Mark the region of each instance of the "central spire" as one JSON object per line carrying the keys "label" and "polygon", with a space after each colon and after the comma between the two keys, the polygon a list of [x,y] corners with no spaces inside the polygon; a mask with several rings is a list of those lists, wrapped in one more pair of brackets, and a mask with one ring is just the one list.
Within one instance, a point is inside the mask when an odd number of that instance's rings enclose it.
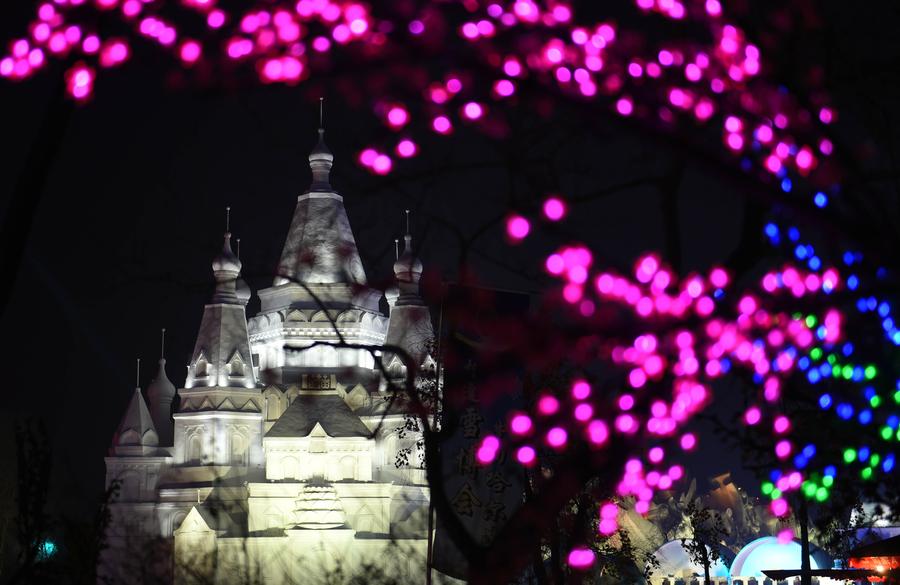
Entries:
{"label": "central spire", "polygon": [[334,158],[324,141],[323,109],[320,109],[320,126],[318,130],[318,141],[308,157],[312,176],[312,182],[307,192],[299,196],[292,222],[283,249],[275,282],[276,286],[292,282],[308,284],[366,284],[366,278],[342,198],[330,184],[330,173]]}
{"label": "central spire", "polygon": [[324,138],[325,131],[324,126],[324,98],[320,98],[320,121],[318,131],[318,142],[311,152],[308,158],[313,178],[310,188],[310,192],[329,192],[333,190],[330,184],[330,173],[333,162],[333,155],[325,143]]}

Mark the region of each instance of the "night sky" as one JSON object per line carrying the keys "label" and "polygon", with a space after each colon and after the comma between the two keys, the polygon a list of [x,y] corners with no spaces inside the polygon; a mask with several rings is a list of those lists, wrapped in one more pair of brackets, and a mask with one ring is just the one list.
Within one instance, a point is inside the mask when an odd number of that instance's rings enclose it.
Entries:
{"label": "night sky", "polygon": [[[8,469],[14,419],[39,415],[50,429],[56,451],[55,504],[79,513],[91,509],[104,483],[104,455],[134,388],[134,358],[142,357],[141,386],[155,376],[160,327],[167,327],[168,376],[180,387],[202,313],[212,289],[211,258],[220,250],[226,204],[232,207],[232,233],[241,239],[242,274],[254,291],[270,285],[296,200],[311,182],[306,157],[315,140],[318,95],[326,96],[326,139],[336,158],[331,182],[342,194],[370,283],[383,287],[390,275],[394,238],[402,236],[403,209],[412,209],[413,235],[427,271],[448,281],[457,280],[461,240],[479,232],[466,256],[473,272],[484,286],[532,292],[547,284],[536,261],[552,245],[577,238],[587,242],[615,267],[626,267],[642,251],[663,249],[674,225],[684,271],[702,269],[730,254],[738,243],[747,194],[733,181],[725,181],[702,162],[686,159],[673,222],[665,222],[666,208],[657,188],[644,180],[667,173],[679,154],[665,141],[655,143],[644,134],[576,108],[559,110],[547,118],[517,111],[519,125],[507,140],[495,140],[469,130],[424,146],[427,153],[383,179],[364,172],[352,160],[370,137],[381,131],[337,84],[311,82],[297,88],[245,86],[226,91],[198,92],[179,81],[173,64],[138,57],[138,63],[99,79],[95,100],[74,112],[43,192],[18,275],[12,297],[0,324],[5,374],[0,412],[0,452]],[[825,11],[844,50],[833,66],[843,72],[881,63],[882,74],[837,95],[862,129],[868,124],[866,100],[897,101],[900,42],[896,41],[897,8],[839,8],[834,1]],[[8,198],[55,88],[49,74],[19,86],[0,81],[0,202]],[[498,219],[509,206],[533,206],[542,189],[534,177],[536,167],[549,161],[559,169],[561,190],[575,205],[564,231],[542,233],[521,248],[506,246]],[[711,446],[691,469],[699,477],[741,467],[736,455]],[[28,12],[4,4],[0,11],[0,38],[22,29]],[[629,186],[598,195],[598,191],[623,183]],[[252,314],[259,305],[255,298],[247,309]]]}

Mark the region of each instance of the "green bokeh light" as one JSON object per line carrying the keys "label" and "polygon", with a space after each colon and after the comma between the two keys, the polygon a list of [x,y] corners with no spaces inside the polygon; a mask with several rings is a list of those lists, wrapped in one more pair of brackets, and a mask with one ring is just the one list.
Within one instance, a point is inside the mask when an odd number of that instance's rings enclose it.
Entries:
{"label": "green bokeh light", "polygon": [[853,462],[856,458],[857,455],[855,449],[849,448],[844,450],[843,454],[843,458],[844,462],[848,464]]}
{"label": "green bokeh light", "polygon": [[56,554],[58,548],[54,541],[48,539],[44,539],[40,544],[38,548],[38,558],[41,560],[45,560],[51,557]]}
{"label": "green bokeh light", "polygon": [[803,490],[804,494],[808,499],[814,497],[817,491],[817,487],[814,482],[809,481],[805,481],[803,485]]}

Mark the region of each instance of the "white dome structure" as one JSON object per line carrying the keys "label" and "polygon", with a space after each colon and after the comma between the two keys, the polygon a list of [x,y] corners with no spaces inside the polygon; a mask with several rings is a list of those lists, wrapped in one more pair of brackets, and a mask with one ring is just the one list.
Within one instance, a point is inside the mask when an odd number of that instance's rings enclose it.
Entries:
{"label": "white dome structure", "polygon": [[[692,562],[688,553],[682,545],[681,540],[674,540],[666,543],[657,549],[653,554],[659,562],[659,567],[653,570],[650,582],[654,585],[660,585],[666,578],[671,582],[675,580],[683,580],[688,583],[694,575],[702,582],[704,570],[702,565]],[[727,564],[720,560],[710,565],[710,578],[716,583],[727,578],[729,574]]]}
{"label": "white dome structure", "polygon": [[[763,570],[783,569],[781,570],[797,569],[801,567],[802,549],[800,544],[793,540],[783,544],[778,542],[776,537],[768,536],[752,541],[741,549],[731,566],[730,572],[731,580],[740,579],[744,580],[754,577],[761,582],[765,577]],[[811,570],[821,568],[814,558],[810,555],[810,564]]]}

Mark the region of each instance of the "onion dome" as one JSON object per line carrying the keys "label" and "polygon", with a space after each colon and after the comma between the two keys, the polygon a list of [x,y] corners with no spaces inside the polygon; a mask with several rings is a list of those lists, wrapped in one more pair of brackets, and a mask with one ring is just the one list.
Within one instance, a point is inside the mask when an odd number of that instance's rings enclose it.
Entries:
{"label": "onion dome", "polygon": [[164,357],[165,353],[165,327],[161,331],[161,356],[159,360],[159,371],[148,387],[146,394],[149,401],[149,411],[157,432],[160,444],[166,446],[172,445],[173,437],[172,403],[176,394],[176,389],[172,382],[168,379],[165,368],[166,361]]}
{"label": "onion dome", "polygon": [[146,392],[150,405],[150,413],[158,434],[160,445],[172,445],[173,423],[171,417],[171,406],[176,394],[176,388],[166,375],[165,366],[166,360],[162,357],[159,361],[159,370],[157,375],[149,385]]}
{"label": "onion dome", "polygon": [[252,292],[250,288],[244,280],[239,276],[236,281],[235,290],[235,294],[238,300],[241,304],[245,306],[247,305],[252,294]]}
{"label": "onion dome", "polygon": [[387,288],[385,292],[385,297],[387,301],[390,308],[393,309],[396,302],[400,295],[400,288],[395,284],[393,284]]}
{"label": "onion dome", "polygon": [[404,238],[405,243],[404,252],[395,262],[393,266],[394,273],[398,281],[408,283],[418,283],[423,271],[423,266],[421,262],[417,257],[413,255],[412,246],[412,237],[408,233]]}
{"label": "onion dome", "polygon": [[325,143],[324,138],[324,128],[320,127],[318,130],[319,137],[318,142],[308,156],[309,163],[312,173],[313,179],[310,189],[311,192],[320,191],[329,192],[333,190],[330,184],[330,171],[332,167],[334,158],[332,153]]}
{"label": "onion dome", "polygon": [[220,273],[226,273],[222,275],[222,281],[235,278],[227,273],[239,273],[242,266],[241,262],[237,256],[232,250],[230,241],[231,239],[231,233],[225,232],[223,248],[220,254],[213,259],[212,268],[217,280],[220,281]]}

